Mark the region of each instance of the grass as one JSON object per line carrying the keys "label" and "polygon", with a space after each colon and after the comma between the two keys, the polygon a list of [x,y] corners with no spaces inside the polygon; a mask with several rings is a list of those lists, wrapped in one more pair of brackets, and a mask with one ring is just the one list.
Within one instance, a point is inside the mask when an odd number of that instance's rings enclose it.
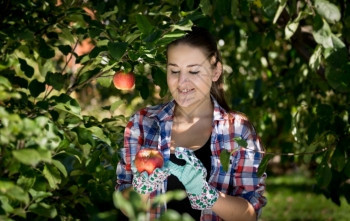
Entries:
{"label": "grass", "polygon": [[350,220],[349,216],[350,206],[343,197],[341,200],[341,207],[338,206],[324,196],[313,192],[312,188],[315,183],[313,179],[300,175],[285,175],[287,176],[275,177],[268,177],[266,184],[266,190],[265,195],[268,199],[268,203],[264,208],[259,221],[316,221],[343,221]]}

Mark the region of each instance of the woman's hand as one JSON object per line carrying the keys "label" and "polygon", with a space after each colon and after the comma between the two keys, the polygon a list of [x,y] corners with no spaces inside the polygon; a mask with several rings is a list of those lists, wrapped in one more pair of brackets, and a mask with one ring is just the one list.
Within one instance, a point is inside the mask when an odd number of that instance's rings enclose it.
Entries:
{"label": "woman's hand", "polygon": [[164,181],[170,174],[169,170],[165,164],[162,168],[156,168],[150,175],[145,171],[141,173],[139,173],[134,165],[132,165],[133,176],[132,185],[134,189],[134,190],[141,194],[147,194],[152,192],[159,188],[162,184],[163,185]]}
{"label": "woman's hand", "polygon": [[194,154],[191,150],[181,147],[177,147],[175,150],[175,155],[177,158],[185,160],[186,164],[182,166],[169,162],[169,169],[172,174],[176,176],[185,187],[188,196],[193,209],[201,210],[206,209],[210,209],[218,199],[218,191],[207,183],[206,178],[207,172],[205,168],[198,158]]}

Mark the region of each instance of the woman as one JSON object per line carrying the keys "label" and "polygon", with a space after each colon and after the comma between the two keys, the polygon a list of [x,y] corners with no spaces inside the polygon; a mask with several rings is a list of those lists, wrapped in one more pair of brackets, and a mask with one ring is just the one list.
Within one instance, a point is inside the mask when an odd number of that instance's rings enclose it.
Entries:
{"label": "woman", "polygon": [[[196,220],[256,220],[267,201],[263,195],[265,188],[264,182],[266,175],[258,178],[257,169],[262,159],[262,147],[253,127],[244,115],[230,110],[224,99],[224,93],[222,89],[222,75],[223,69],[220,55],[215,41],[208,31],[202,28],[194,27],[187,35],[169,44],[167,50],[167,81],[173,100],[165,104],[144,108],[133,115],[126,127],[125,132],[124,146],[117,169],[117,190],[122,191],[132,186],[146,201],[166,191],[177,189],[185,189],[188,197],[182,202],[172,201],[167,205],[160,205],[150,211],[150,219],[159,217],[166,208],[174,209],[180,213],[187,212]],[[156,148],[162,152],[165,162],[165,167],[156,170],[149,176],[144,173],[138,173],[133,166],[134,157],[138,150],[145,147],[151,147]],[[228,171],[224,171],[220,163],[220,154],[222,150],[231,151],[238,148],[230,157],[230,163]],[[247,148],[241,147],[233,140],[238,137],[247,141]]]}

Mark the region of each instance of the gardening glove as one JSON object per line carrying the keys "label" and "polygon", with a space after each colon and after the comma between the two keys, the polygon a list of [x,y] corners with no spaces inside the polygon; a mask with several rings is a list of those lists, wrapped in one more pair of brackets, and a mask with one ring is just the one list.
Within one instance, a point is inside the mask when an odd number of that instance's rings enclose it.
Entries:
{"label": "gardening glove", "polygon": [[164,164],[162,168],[156,168],[150,175],[145,171],[141,173],[138,172],[133,162],[132,164],[132,168],[133,176],[132,185],[135,191],[136,191],[141,194],[146,194],[150,193],[154,191],[163,185],[164,181],[170,174],[169,170],[166,163]]}
{"label": "gardening glove", "polygon": [[210,209],[218,199],[218,191],[213,187],[207,183],[206,178],[207,172],[205,168],[199,159],[194,155],[193,151],[186,148],[180,147],[175,148],[175,155],[178,159],[182,159],[186,161],[186,165],[182,166],[169,162],[168,166],[169,166],[170,173],[176,176],[184,186],[191,204],[191,208],[199,210]]}

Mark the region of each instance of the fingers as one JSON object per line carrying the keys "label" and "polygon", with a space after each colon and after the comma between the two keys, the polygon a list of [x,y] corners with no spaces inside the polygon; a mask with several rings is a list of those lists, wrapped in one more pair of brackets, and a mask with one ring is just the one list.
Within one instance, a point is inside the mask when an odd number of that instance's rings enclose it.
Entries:
{"label": "fingers", "polygon": [[187,148],[181,147],[176,147],[175,151],[175,155],[178,159],[182,159],[184,160],[191,165],[195,166],[196,167],[201,167],[203,166],[201,162],[195,155],[193,151]]}
{"label": "fingers", "polygon": [[168,165],[170,173],[172,173],[174,175],[179,178],[179,176],[180,178],[182,174],[184,169],[183,166],[178,165],[173,163],[174,162],[169,162]]}
{"label": "fingers", "polygon": [[203,177],[206,177],[207,173],[207,172],[201,161],[196,157],[193,151],[187,148],[181,147],[176,147],[175,151],[175,155],[177,158],[185,160],[187,163],[187,164],[191,165],[193,170],[199,171],[202,173]]}

